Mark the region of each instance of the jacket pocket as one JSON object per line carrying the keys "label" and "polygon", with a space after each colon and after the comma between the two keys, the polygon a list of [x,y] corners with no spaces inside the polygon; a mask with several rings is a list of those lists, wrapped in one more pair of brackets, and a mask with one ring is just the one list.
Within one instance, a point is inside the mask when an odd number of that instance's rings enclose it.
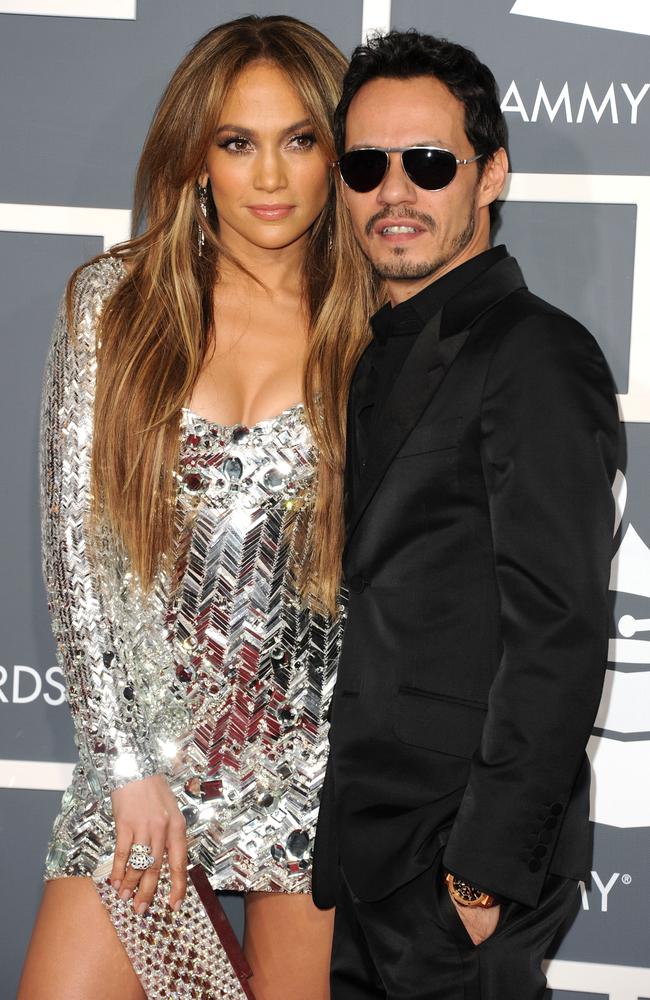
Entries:
{"label": "jacket pocket", "polygon": [[396,457],[396,459],[422,454],[454,449],[458,446],[462,422],[460,418],[449,418],[433,424],[416,425],[404,442]]}
{"label": "jacket pocket", "polygon": [[394,733],[401,742],[446,754],[470,759],[479,745],[487,711],[487,706],[472,702],[455,699],[408,687],[399,687],[396,701],[394,719]]}

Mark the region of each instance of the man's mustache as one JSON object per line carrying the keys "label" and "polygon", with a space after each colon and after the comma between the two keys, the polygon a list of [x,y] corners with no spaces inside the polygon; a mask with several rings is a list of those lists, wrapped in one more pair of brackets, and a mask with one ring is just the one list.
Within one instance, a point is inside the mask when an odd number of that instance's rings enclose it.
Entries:
{"label": "man's mustache", "polygon": [[377,224],[385,219],[395,219],[416,221],[433,233],[437,228],[435,220],[430,215],[403,208],[397,211],[386,208],[370,218],[365,227],[365,235],[369,237]]}

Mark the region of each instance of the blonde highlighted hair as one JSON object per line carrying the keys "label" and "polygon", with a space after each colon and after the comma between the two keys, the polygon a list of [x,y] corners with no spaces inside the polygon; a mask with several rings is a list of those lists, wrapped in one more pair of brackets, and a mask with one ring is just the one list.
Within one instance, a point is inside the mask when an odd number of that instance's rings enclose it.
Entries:
{"label": "blonde highlighted hair", "polygon": [[[213,293],[222,256],[238,264],[220,243],[218,221],[211,200],[206,221],[201,212],[196,185],[226,97],[242,70],[253,61],[269,61],[284,71],[310,116],[318,144],[332,162],[336,159],[331,125],[347,63],[337,48],[318,30],[289,16],[247,16],[219,26],[200,39],[179,65],[159,103],[143,149],[135,184],[133,238],[111,251],[126,263],[126,275],[106,304],[100,318],[92,466],[96,514],[105,517],[125,545],[141,586],[150,587],[166,556],[173,550],[175,499],[173,471],[178,464],[180,416],[206,359],[213,322]],[[310,323],[304,390],[306,410],[319,453],[315,507],[302,561],[302,591],[332,611],[336,608],[343,540],[343,477],[347,394],[353,371],[368,338],[368,317],[376,303],[376,291],[368,264],[356,244],[344,205],[334,188],[341,183],[332,170],[330,199],[309,234],[302,281]],[[68,311],[71,316],[76,271],[68,285]],[[202,253],[198,251],[198,225],[206,235]]]}

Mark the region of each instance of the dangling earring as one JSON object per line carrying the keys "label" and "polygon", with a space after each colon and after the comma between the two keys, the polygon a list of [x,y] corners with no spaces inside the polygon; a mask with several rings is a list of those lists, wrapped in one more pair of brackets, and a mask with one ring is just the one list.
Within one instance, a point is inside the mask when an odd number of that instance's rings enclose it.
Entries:
{"label": "dangling earring", "polygon": [[[205,188],[198,183],[197,185],[200,207],[203,214],[207,219],[208,201],[208,189],[206,184]],[[203,229],[199,224],[198,231],[198,250],[200,258],[203,254],[203,250],[205,243],[205,234]]]}

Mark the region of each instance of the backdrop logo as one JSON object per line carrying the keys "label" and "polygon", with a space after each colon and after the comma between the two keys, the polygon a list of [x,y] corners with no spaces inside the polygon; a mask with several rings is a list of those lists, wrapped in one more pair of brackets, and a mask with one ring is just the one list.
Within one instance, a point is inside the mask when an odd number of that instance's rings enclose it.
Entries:
{"label": "backdrop logo", "polygon": [[[597,733],[590,739],[588,749],[593,771],[591,818],[595,821],[618,827],[650,827],[650,796],[639,793],[639,775],[647,774],[650,768],[650,640],[636,637],[650,631],[650,620],[625,612],[617,622],[617,635],[609,640],[609,661],[618,668],[607,670],[602,699],[596,721]],[[628,524],[612,563],[609,587],[623,605],[650,598],[650,550],[633,525]],[[620,526],[627,504],[627,483],[624,475],[618,471],[614,485],[616,505],[616,531]]]}
{"label": "backdrop logo", "polygon": [[650,6],[642,0],[618,0],[614,3],[609,0],[516,0],[510,13],[573,24],[650,35]]}
{"label": "backdrop logo", "polygon": [[0,665],[0,704],[27,704],[36,701],[42,697],[47,704],[53,706],[61,705],[65,700],[65,687],[63,681],[63,672],[57,665],[47,669],[43,678],[37,669],[27,665],[15,665],[8,669]]}
{"label": "backdrop logo", "polygon": [[650,273],[650,175],[625,176],[589,174],[536,174],[516,173],[511,175],[503,197],[508,201],[519,201],[535,203],[637,205],[634,245],[633,291],[627,392],[618,396],[622,417],[627,421],[650,423],[650,283],[647,278]]}
{"label": "backdrop logo", "polygon": [[504,113],[519,115],[524,123],[533,123],[548,119],[552,124],[556,120],[569,124],[580,125],[586,122],[609,124],[638,124],[639,108],[650,90],[650,83],[644,83],[635,93],[627,82],[604,84],[597,88],[586,82],[580,87],[571,89],[567,81],[560,87],[553,88],[540,81],[534,96],[526,94],[522,97],[522,89],[514,79],[510,84],[501,102],[501,108]]}
{"label": "backdrop logo", "polygon": [[631,885],[633,880],[631,875],[627,872],[622,874],[615,872],[607,879],[602,878],[597,871],[591,871],[591,888],[587,890],[585,883],[580,880],[578,887],[581,897],[583,910],[587,911],[596,910],[605,913],[609,911],[609,897],[614,887],[625,887]]}
{"label": "backdrop logo", "polygon": [[[610,581],[610,589],[622,593],[650,599],[650,550],[631,522],[623,534],[621,545],[612,562]],[[643,638],[645,633],[650,633],[650,617],[638,618],[630,614],[623,614],[618,621],[618,636],[611,640],[609,657],[612,662],[650,665],[650,640]],[[614,486],[617,506],[617,520],[620,525],[627,502],[627,482],[623,474],[619,472]],[[646,727],[650,732],[650,717]],[[650,699],[647,703],[650,712]]]}

